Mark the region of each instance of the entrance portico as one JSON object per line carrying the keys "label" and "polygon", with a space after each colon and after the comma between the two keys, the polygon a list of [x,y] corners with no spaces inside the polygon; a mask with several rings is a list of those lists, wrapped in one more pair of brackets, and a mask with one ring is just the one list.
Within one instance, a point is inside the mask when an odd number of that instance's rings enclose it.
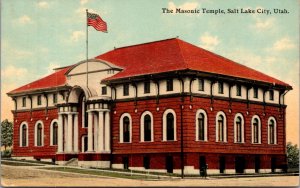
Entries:
{"label": "entrance portico", "polygon": [[[96,166],[104,168],[110,166],[109,155],[111,151],[110,134],[111,134],[110,119],[110,97],[86,97],[84,91],[78,87],[71,90],[69,97],[70,96],[79,98],[77,100],[71,99],[67,102],[58,104],[58,142],[57,159],[59,164],[66,164],[71,159],[78,158],[78,166]],[[87,145],[87,150],[84,150],[84,145]],[[80,139],[86,135],[87,139]]]}

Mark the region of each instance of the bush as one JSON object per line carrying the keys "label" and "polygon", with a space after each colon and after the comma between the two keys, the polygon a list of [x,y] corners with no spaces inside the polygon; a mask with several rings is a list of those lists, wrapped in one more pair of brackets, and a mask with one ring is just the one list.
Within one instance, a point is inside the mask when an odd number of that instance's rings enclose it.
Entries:
{"label": "bush", "polygon": [[1,157],[4,158],[10,158],[11,156],[11,152],[13,151],[9,150],[3,150],[5,151],[1,151]]}

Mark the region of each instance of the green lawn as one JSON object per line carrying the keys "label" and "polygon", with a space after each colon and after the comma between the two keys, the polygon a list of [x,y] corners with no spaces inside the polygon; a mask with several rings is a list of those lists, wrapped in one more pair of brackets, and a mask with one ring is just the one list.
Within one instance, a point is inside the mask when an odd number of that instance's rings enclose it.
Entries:
{"label": "green lawn", "polygon": [[1,161],[1,164],[13,166],[45,166],[40,164],[25,163],[18,162],[14,161]]}
{"label": "green lawn", "polygon": [[66,167],[48,167],[42,169],[50,170],[66,172],[71,172],[76,173],[87,174],[103,176],[113,177],[120,178],[137,179],[157,179],[159,178],[154,176],[140,175],[132,174],[132,175],[129,173],[117,173],[104,171],[96,170],[82,169]]}

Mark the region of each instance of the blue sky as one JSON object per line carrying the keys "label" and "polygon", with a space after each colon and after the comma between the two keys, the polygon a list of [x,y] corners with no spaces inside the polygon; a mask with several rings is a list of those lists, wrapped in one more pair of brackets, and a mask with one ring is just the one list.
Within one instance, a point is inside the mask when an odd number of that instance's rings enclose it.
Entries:
{"label": "blue sky", "polygon": [[[4,93],[52,72],[52,68],[73,64],[85,59],[86,17],[85,8],[100,15],[108,24],[108,33],[99,32],[89,27],[89,59],[117,47],[125,46],[179,36],[183,40],[202,47],[275,77],[292,85],[294,90],[287,94],[288,112],[287,120],[288,126],[288,140],[298,143],[299,107],[294,105],[299,103],[299,22],[299,4],[297,0],[289,0],[285,1],[277,0],[270,1],[266,0],[249,1],[243,0],[229,0],[225,1],[215,0],[204,0],[200,1],[190,0],[181,1],[141,0],[129,0],[125,1],[111,0],[66,0],[62,1],[56,0],[2,0],[1,11],[1,46],[2,110],[2,118],[12,118],[9,111],[12,105],[11,101]],[[247,8],[256,9],[260,8],[273,10],[274,8],[287,9],[289,14],[273,14],[269,15],[259,14],[162,14],[162,8],[174,9],[178,8],[187,9],[222,9]]]}

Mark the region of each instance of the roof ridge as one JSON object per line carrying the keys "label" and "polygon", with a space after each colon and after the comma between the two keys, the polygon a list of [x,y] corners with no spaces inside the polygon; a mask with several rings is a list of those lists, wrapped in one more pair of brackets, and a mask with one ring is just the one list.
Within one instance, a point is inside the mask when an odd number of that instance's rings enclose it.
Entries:
{"label": "roof ridge", "polygon": [[176,41],[179,47],[179,49],[180,55],[181,55],[186,69],[190,68],[188,67],[188,63],[186,61],[184,56],[183,55],[181,46],[179,42],[180,39],[176,38]]}
{"label": "roof ridge", "polygon": [[153,43],[160,42],[168,40],[178,39],[175,37],[171,37],[173,38],[169,38],[153,41],[141,43],[130,45],[119,47],[115,47],[114,50],[116,50],[126,48],[138,46],[143,45],[149,44]]}

